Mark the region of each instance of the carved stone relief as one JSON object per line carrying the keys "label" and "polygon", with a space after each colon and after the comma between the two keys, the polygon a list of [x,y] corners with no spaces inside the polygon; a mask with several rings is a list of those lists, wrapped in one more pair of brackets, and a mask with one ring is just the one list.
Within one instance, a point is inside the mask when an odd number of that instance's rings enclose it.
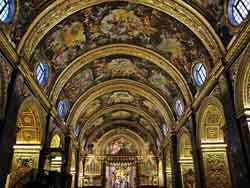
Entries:
{"label": "carved stone relief", "polygon": [[216,153],[210,152],[209,152],[205,154],[205,172],[206,182],[207,188],[229,188],[231,187],[231,183],[227,161],[226,154],[225,152]]}

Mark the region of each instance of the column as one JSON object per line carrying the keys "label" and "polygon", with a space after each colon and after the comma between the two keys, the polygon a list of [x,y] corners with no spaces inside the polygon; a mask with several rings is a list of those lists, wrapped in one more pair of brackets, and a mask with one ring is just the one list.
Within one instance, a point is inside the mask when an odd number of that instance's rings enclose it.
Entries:
{"label": "column", "polygon": [[136,188],[139,188],[140,186],[140,172],[139,165],[140,167],[139,162],[140,161],[136,161],[136,180],[135,178],[136,182],[135,181],[136,185]]}
{"label": "column", "polygon": [[68,134],[67,136],[65,136],[64,152],[63,156],[63,160],[62,173],[65,174],[70,174],[70,166],[71,150],[71,138]]}
{"label": "column", "polygon": [[181,179],[181,175],[180,166],[178,161],[177,148],[177,137],[175,133],[170,133],[172,134],[171,137],[172,154],[171,157],[172,174],[172,178],[173,188],[181,188],[182,186]]}
{"label": "column", "polygon": [[102,183],[101,183],[103,188],[106,186],[106,165],[105,161],[102,161],[102,174],[101,172],[102,176]]}
{"label": "column", "polygon": [[194,166],[196,181],[196,186],[197,188],[201,188],[205,187],[204,182],[204,171],[202,161],[202,154],[201,149],[197,143],[197,128],[195,115],[193,112],[191,116],[192,118],[192,130],[191,134],[192,150],[192,154],[193,158]]}
{"label": "column", "polygon": [[[228,154],[229,165],[233,187],[246,187],[250,185],[250,181],[248,177],[250,176],[249,165],[249,161],[248,161],[244,151],[244,142],[241,137],[241,125],[237,124],[236,117],[234,102],[234,96],[233,98],[234,89],[231,84],[229,76],[226,72],[220,79],[219,84],[221,92],[221,97],[223,105],[226,124],[224,132],[225,136],[225,142],[228,146],[227,150]],[[246,124],[242,126],[246,126]]]}
{"label": "column", "polygon": [[79,176],[79,165],[80,161],[78,160],[80,160],[80,156],[79,149],[77,150],[76,161],[76,165],[75,169],[76,167],[75,171],[76,169],[75,176],[75,188],[78,188]]}
{"label": "column", "polygon": [[86,159],[85,155],[83,161],[82,159],[82,164],[83,168],[82,171],[83,169],[82,174],[83,179],[82,182],[83,180],[82,184],[82,188],[84,188],[84,182],[85,168],[85,163]]}
{"label": "column", "polygon": [[168,187],[167,186],[167,173],[166,168],[167,170],[166,163],[166,148],[164,148],[162,154],[162,166],[163,180],[164,188]]}
{"label": "column", "polygon": [[19,74],[19,70],[18,69],[14,69],[11,76],[7,91],[7,100],[4,118],[1,123],[2,124],[0,130],[0,146],[1,150],[0,159],[0,187],[4,187],[5,185],[6,179],[9,173],[10,173],[12,160],[13,156],[13,145],[15,144],[16,134],[17,129],[16,124],[19,107],[22,101],[21,97],[15,92],[16,82],[16,80]]}
{"label": "column", "polygon": [[39,164],[38,166],[39,172],[42,172],[44,169],[46,158],[48,154],[47,151],[49,143],[48,137],[49,131],[49,127],[50,123],[51,115],[49,112],[47,115],[45,129],[44,136],[44,140],[45,140],[41,150],[40,153],[39,160]]}
{"label": "column", "polygon": [[246,164],[248,174],[250,174],[250,116],[244,115],[249,113],[247,110],[242,116],[237,119],[237,124],[240,130],[240,139],[241,139],[244,146],[243,149],[243,153],[245,157],[247,166]]}

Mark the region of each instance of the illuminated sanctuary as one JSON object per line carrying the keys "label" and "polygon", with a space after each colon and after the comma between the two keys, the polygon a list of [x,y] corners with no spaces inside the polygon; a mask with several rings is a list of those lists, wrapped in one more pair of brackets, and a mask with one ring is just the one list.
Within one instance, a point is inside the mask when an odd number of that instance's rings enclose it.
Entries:
{"label": "illuminated sanctuary", "polygon": [[0,188],[250,188],[250,182],[250,0],[0,0]]}

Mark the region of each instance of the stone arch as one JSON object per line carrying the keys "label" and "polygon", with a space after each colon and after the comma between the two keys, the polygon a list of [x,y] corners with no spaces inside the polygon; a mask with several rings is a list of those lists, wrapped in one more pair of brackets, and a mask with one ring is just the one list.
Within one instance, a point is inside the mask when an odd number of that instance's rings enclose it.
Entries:
{"label": "stone arch", "polygon": [[224,134],[223,129],[225,125],[225,120],[223,107],[220,101],[215,97],[207,97],[202,104],[198,115],[198,125],[197,129],[198,137],[198,141],[202,146],[202,144],[217,143],[224,143]]}
{"label": "stone arch", "polygon": [[50,148],[61,148],[62,147],[62,143],[61,138],[58,134],[55,134],[52,138],[50,142]]}
{"label": "stone arch", "polygon": [[194,164],[193,158],[192,155],[192,149],[191,136],[186,128],[182,128],[179,133],[178,136],[178,155],[181,171],[182,182],[182,186],[183,188],[190,187],[195,187],[196,183],[195,179]]}
{"label": "stone arch", "polygon": [[42,111],[39,104],[38,103],[33,97],[28,97],[28,98],[24,100],[19,109],[17,117],[17,124],[18,130],[16,138],[16,144],[42,144],[43,126],[44,120],[42,115]]}
{"label": "stone arch", "polygon": [[198,113],[197,133],[198,133],[197,140],[198,138],[197,142],[201,149],[205,181],[206,188],[219,188],[221,187],[230,188],[232,187],[230,171],[228,162],[227,149],[227,145],[224,138],[224,132],[223,132],[225,124],[225,120],[223,107],[219,99],[213,96],[209,96],[204,100]]}
{"label": "stone arch", "polygon": [[178,150],[179,158],[188,158],[192,157],[192,153],[191,136],[186,128],[182,128],[179,133],[178,136],[178,141],[179,139],[178,146]]}
{"label": "stone arch", "polygon": [[28,172],[32,169],[38,168],[38,164],[41,146],[43,143],[43,138],[44,118],[42,109],[39,103],[32,97],[27,97],[22,103],[18,111],[17,116],[17,120],[16,125],[17,123],[16,143],[13,147],[14,151],[12,162],[12,166],[10,178],[10,187],[13,185]]}
{"label": "stone arch", "polygon": [[250,106],[250,65],[249,61],[250,53],[250,47],[249,44],[245,52],[240,60],[240,62],[236,62],[236,63],[240,63],[239,66],[238,72],[236,76],[234,92],[235,102],[236,109],[236,113],[238,117],[244,114],[249,114]]}

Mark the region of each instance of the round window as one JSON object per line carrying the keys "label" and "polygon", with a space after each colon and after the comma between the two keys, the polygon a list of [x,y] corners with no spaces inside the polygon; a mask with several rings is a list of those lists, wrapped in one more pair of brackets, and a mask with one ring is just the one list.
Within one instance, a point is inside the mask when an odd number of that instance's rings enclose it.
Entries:
{"label": "round window", "polygon": [[207,71],[205,66],[203,66],[205,65],[201,63],[197,63],[193,68],[193,76],[196,83],[199,87],[203,85],[206,79],[207,75]]}

